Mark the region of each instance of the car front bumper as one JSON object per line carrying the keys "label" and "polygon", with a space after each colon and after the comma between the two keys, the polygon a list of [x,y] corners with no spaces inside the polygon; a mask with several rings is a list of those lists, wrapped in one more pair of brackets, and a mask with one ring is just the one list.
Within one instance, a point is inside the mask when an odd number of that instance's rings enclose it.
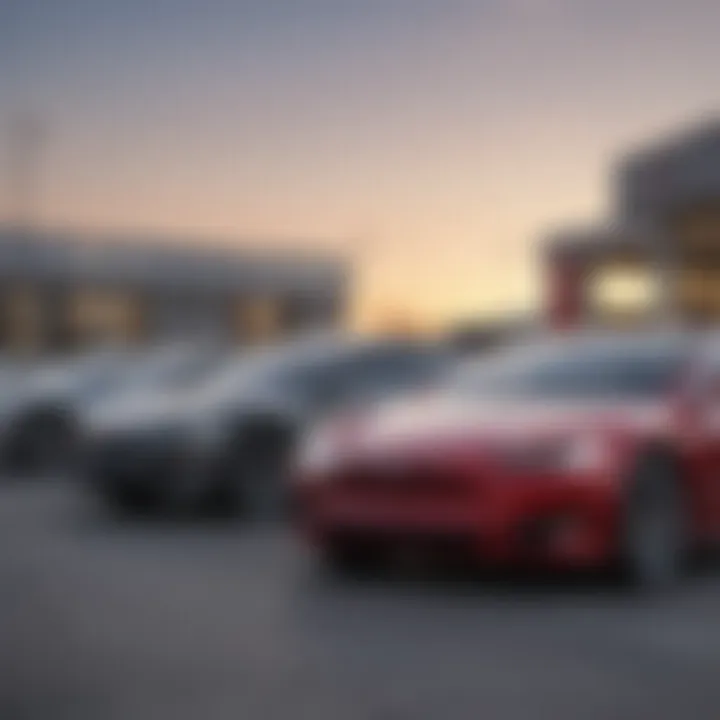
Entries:
{"label": "car front bumper", "polygon": [[198,491],[198,487],[205,483],[208,470],[208,459],[200,454],[183,433],[160,432],[156,433],[143,433],[113,434],[88,441],[85,459],[85,475],[91,486],[98,492],[109,495],[128,494],[159,500],[183,499],[181,497]]}
{"label": "car front bumper", "polygon": [[403,489],[389,482],[384,488],[382,481],[349,487],[340,479],[301,478],[296,491],[296,516],[303,533],[319,547],[337,542],[352,542],[391,546],[416,543],[460,544],[482,561],[495,564],[525,562],[577,567],[601,565],[613,558],[617,551],[620,498],[613,478],[602,474],[577,476],[562,475],[537,477],[478,473],[465,469],[462,482],[448,482],[445,492],[440,475],[436,486],[419,489],[413,485],[411,476]]}

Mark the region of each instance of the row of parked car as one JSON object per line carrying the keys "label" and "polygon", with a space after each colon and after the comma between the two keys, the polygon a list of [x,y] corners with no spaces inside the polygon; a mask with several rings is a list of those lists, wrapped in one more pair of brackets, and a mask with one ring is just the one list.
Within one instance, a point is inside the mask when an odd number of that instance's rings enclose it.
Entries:
{"label": "row of parked car", "polygon": [[405,342],[320,337],[233,355],[165,348],[140,354],[98,353],[73,362],[18,373],[9,368],[2,375],[2,460],[16,473],[63,467],[74,469],[96,498],[114,510],[210,511],[265,516],[289,509],[303,536],[332,567],[356,572],[398,557],[442,551],[498,563],[529,563],[562,567],[619,566],[644,585],[665,585],[677,578],[689,553],[720,541],[720,344],[716,338],[675,332],[548,339],[494,352],[478,360],[459,363],[443,347]]}
{"label": "row of parked car", "polygon": [[306,427],[341,408],[365,404],[436,383],[452,364],[450,354],[440,346],[393,340],[370,340],[333,336],[315,336],[274,346],[231,353],[195,347],[165,347],[143,352],[98,351],[72,360],[48,363],[24,372],[7,367],[4,377],[0,459],[11,476],[70,471],[82,477],[88,488],[109,507],[118,511],[207,511],[261,515],[277,513],[287,506],[287,466],[296,442]]}

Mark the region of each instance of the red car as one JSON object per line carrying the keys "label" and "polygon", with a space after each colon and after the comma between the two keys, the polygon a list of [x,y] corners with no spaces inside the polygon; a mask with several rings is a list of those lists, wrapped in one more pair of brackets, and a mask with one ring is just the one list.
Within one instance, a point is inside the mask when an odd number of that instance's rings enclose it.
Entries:
{"label": "red car", "polygon": [[573,337],[509,350],[462,368],[439,392],[345,416],[316,429],[306,440],[296,461],[295,492],[301,530],[329,562],[346,570],[409,551],[437,549],[462,550],[488,563],[545,565],[560,568],[597,567],[621,563],[634,579],[644,584],[665,584],[678,578],[688,550],[716,540],[720,529],[720,345],[707,338],[677,334]]}

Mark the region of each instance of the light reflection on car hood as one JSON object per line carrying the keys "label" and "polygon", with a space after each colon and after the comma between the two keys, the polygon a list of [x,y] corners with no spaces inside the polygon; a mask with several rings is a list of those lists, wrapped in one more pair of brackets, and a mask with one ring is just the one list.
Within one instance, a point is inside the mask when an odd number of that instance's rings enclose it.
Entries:
{"label": "light reflection on car hood", "polygon": [[209,396],[195,390],[137,391],[120,395],[96,404],[86,413],[86,422],[89,427],[109,431],[115,430],[153,428],[158,429],[163,426],[194,426],[220,419],[229,412],[271,403],[272,395],[257,388],[248,387],[243,392],[224,398]]}
{"label": "light reflection on car hood", "polygon": [[645,431],[668,431],[673,416],[665,403],[654,401],[633,402],[622,400],[554,402],[542,401],[485,401],[469,400],[448,395],[440,395],[381,406],[364,418],[356,430],[354,442],[367,448],[406,444],[417,445],[466,439],[499,440],[528,437],[536,437],[580,430],[622,427]]}
{"label": "light reflection on car hood", "polygon": [[91,427],[101,428],[110,430],[134,427],[140,429],[151,426],[179,422],[191,412],[190,398],[182,393],[157,391],[136,391],[93,404],[86,414],[86,423]]}

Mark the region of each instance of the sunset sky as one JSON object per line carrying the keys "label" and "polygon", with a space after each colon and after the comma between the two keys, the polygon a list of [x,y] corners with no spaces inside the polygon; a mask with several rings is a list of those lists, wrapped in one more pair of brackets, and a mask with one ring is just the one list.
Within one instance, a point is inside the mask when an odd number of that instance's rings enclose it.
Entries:
{"label": "sunset sky", "polygon": [[[590,220],[606,211],[609,163],[625,148],[719,109],[720,4],[711,0],[223,0],[0,0],[0,137],[5,161],[13,119],[30,112],[44,126],[39,220],[50,226],[152,229],[204,236],[219,242],[256,238],[352,253],[359,266],[357,314],[362,321],[400,310],[431,322],[472,315],[488,316],[532,308],[538,295],[537,254],[543,231],[565,221]],[[0,196],[0,218],[12,216],[10,195]],[[8,188],[7,162],[3,162],[3,191]]]}

